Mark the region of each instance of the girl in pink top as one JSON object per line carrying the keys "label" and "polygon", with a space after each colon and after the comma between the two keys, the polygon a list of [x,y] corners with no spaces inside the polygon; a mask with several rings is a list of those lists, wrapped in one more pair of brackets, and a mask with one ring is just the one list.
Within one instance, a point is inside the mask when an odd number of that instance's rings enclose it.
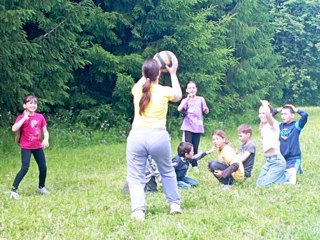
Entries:
{"label": "girl in pink top", "polygon": [[[204,114],[209,114],[209,109],[207,106],[205,99],[201,96],[197,96],[197,88],[195,82],[191,81],[187,85],[186,91],[188,95],[183,99],[178,107],[178,111],[183,113],[184,119],[181,128],[183,132],[183,141],[192,143],[194,147],[194,152],[195,156],[198,152],[198,149],[200,141],[201,134],[204,133]],[[192,167],[197,169],[198,165],[197,161],[194,161]]]}
{"label": "girl in pink top", "polygon": [[[38,105],[38,101],[35,96],[29,95],[23,100],[23,104],[24,112],[18,116],[13,126],[12,127],[12,131],[17,132],[17,141],[21,148],[21,157],[22,163],[21,168],[14,180],[12,189],[10,193],[10,197],[13,198],[18,199],[19,197],[17,190],[20,183],[28,171],[30,164],[31,154],[33,155],[37,163],[39,170],[39,182],[38,189],[40,194],[49,194],[49,191],[45,187],[45,183],[47,170],[46,161],[43,149],[49,146],[49,134],[47,130],[46,124],[46,120],[42,114],[36,112]],[[44,136],[42,141],[42,135]]]}

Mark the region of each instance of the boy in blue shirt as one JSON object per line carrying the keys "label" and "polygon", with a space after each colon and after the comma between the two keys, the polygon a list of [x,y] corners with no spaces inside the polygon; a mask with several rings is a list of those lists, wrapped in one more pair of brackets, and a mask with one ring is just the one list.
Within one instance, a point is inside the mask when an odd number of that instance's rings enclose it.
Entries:
{"label": "boy in blue shirt", "polygon": [[[282,121],[279,126],[280,126],[280,138],[279,136],[280,144],[280,150],[286,161],[286,168],[289,173],[291,173],[291,178],[289,179],[289,183],[294,184],[296,183],[296,175],[298,172],[302,172],[301,159],[301,154],[300,143],[299,138],[301,131],[307,122],[308,118],[308,113],[305,111],[297,108],[290,104],[287,104],[282,107],[277,108],[274,112],[274,115],[280,112]],[[294,117],[296,112],[302,117],[297,121],[293,121]]]}
{"label": "boy in blue shirt", "polygon": [[194,155],[194,151],[193,144],[192,144],[188,142],[181,142],[178,147],[178,155],[175,156],[172,160],[175,171],[176,172],[177,182],[179,188],[188,189],[192,187],[198,186],[198,182],[196,180],[186,176],[190,163],[191,165],[197,162],[207,155],[213,152],[214,148],[206,152],[202,152],[196,155]]}

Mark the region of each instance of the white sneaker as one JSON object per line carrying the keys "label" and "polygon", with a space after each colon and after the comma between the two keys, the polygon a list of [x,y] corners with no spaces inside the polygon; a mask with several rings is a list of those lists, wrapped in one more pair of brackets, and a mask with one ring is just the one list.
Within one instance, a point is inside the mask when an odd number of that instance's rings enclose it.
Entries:
{"label": "white sneaker", "polygon": [[10,193],[10,198],[13,198],[17,200],[19,199],[19,194],[16,192],[11,190]]}
{"label": "white sneaker", "polygon": [[289,184],[294,184],[292,185],[296,184],[297,180],[297,174],[295,168],[290,168],[286,170],[290,175],[290,177],[288,181]]}
{"label": "white sneaker", "polygon": [[232,185],[227,185],[221,184],[219,188],[222,190],[230,190],[232,187]]}
{"label": "white sneaker", "polygon": [[51,193],[44,187],[40,188],[38,188],[39,193],[42,195],[47,195]]}
{"label": "white sneaker", "polygon": [[139,221],[144,221],[145,219],[145,215],[144,211],[140,210],[139,210],[132,212],[131,217],[131,219],[133,219]]}
{"label": "white sneaker", "polygon": [[180,205],[176,203],[174,203],[170,205],[170,214],[178,214],[182,213]]}

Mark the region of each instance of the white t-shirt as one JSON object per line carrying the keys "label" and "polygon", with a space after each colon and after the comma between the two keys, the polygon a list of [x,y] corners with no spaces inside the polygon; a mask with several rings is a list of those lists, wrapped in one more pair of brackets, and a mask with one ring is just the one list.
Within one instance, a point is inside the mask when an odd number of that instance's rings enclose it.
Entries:
{"label": "white t-shirt", "polygon": [[270,149],[272,148],[273,149],[281,151],[280,150],[280,143],[279,139],[280,129],[278,124],[277,124],[274,119],[274,123],[272,127],[270,124],[266,123],[261,129],[261,134],[263,141],[263,151],[266,152]]}

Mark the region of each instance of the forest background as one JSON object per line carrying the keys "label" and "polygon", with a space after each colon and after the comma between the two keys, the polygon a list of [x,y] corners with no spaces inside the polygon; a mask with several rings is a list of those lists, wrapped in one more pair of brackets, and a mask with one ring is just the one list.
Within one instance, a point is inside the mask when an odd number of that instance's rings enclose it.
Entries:
{"label": "forest background", "polygon": [[[257,110],[260,99],[267,99],[277,106],[289,102],[299,106],[319,105],[320,67],[320,0],[134,0],[76,0],[72,1],[62,0],[0,0],[0,111],[1,153],[9,153],[12,149],[12,134],[9,130],[17,115],[22,112],[21,101],[27,94],[32,93],[39,97],[39,109],[48,119],[50,132],[59,137],[59,140],[51,139],[57,146],[87,144],[94,142],[113,142],[125,140],[131,125],[133,114],[131,87],[141,74],[141,65],[145,59],[162,50],[172,50],[179,59],[178,75],[183,92],[188,81],[193,80],[197,83],[200,95],[204,96],[211,111],[206,119],[206,127],[211,130],[219,126],[232,126],[244,121],[249,123],[257,121]],[[168,128],[173,137],[178,135],[181,117],[177,111],[177,104],[170,104],[168,116]],[[167,74],[163,74],[161,80],[163,84],[170,84]]]}

